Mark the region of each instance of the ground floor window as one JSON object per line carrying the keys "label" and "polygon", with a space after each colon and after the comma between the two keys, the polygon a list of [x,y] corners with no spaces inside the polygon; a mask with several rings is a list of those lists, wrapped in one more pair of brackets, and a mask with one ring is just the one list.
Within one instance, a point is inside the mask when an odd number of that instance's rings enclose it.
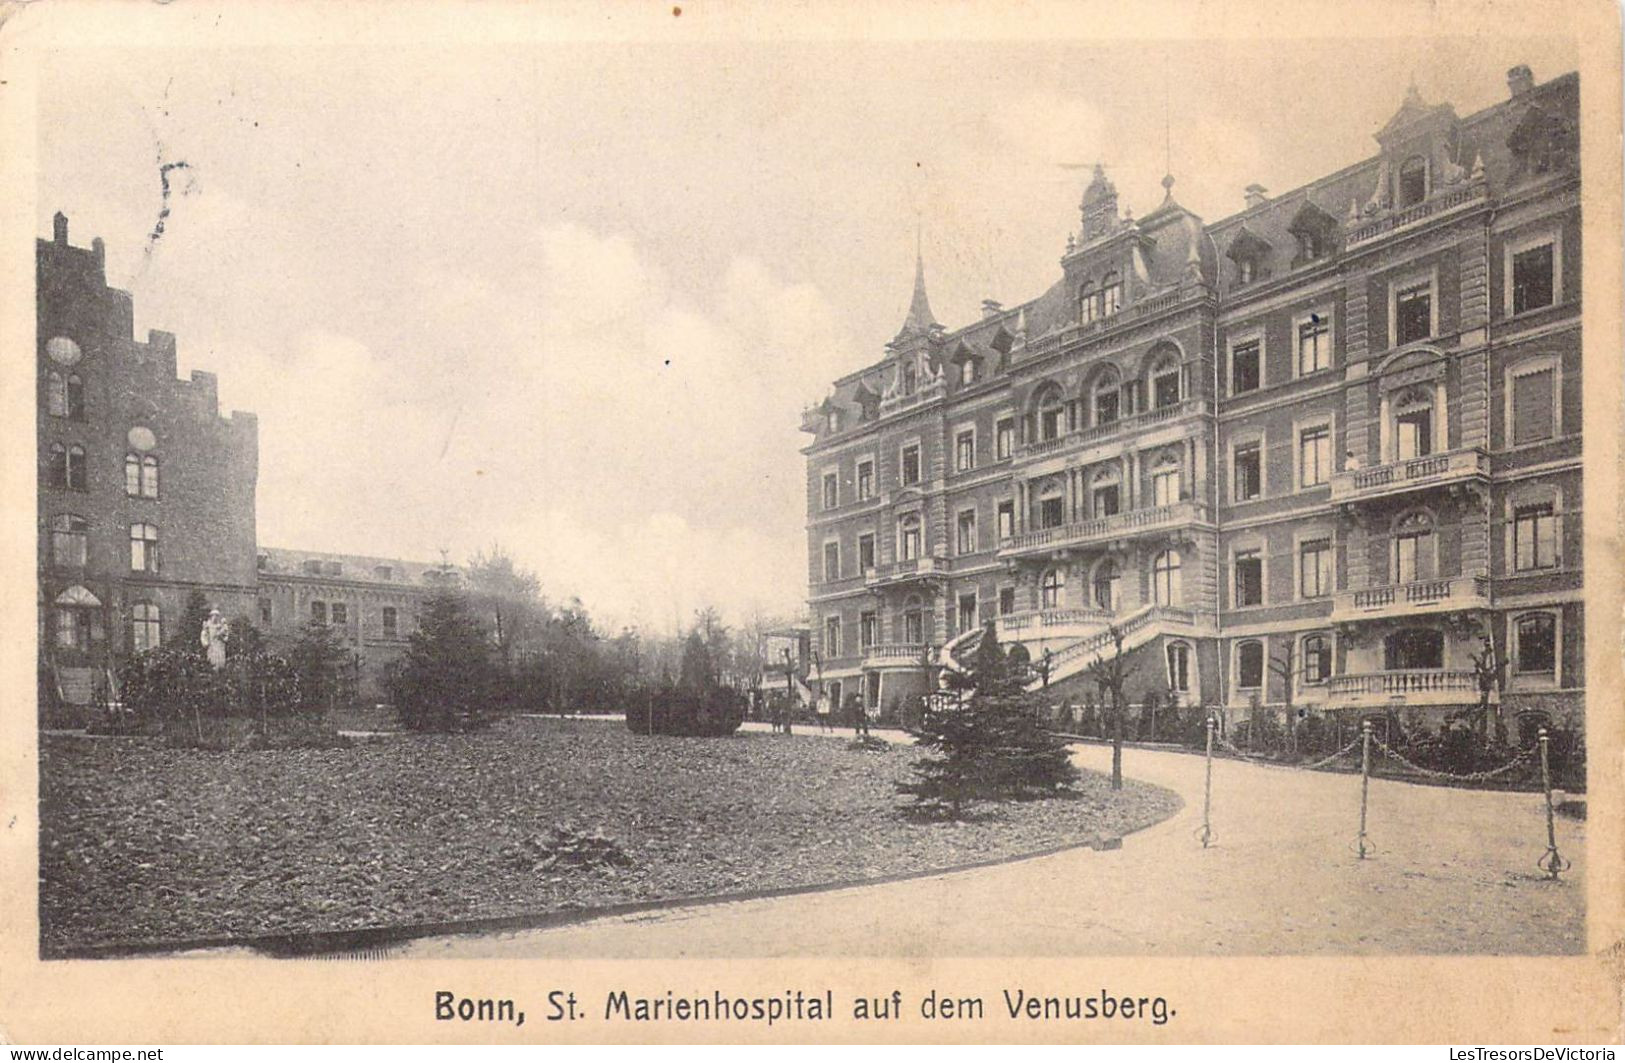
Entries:
{"label": "ground floor window", "polygon": [[958,606],[957,629],[961,632],[968,631],[976,625],[977,617],[977,598],[975,593],[970,593],[959,596]]}
{"label": "ground floor window", "polygon": [[1154,560],[1152,569],[1153,597],[1155,604],[1162,606],[1169,606],[1177,604],[1181,597],[1181,562],[1177,552],[1169,550],[1159,553]]}
{"label": "ground floor window", "polygon": [[998,612],[1000,616],[1009,616],[1015,612],[1016,594],[1014,587],[1003,587],[999,589],[998,606]]}
{"label": "ground floor window", "polygon": [[1041,608],[1056,608],[1060,606],[1065,586],[1065,571],[1059,567],[1054,567],[1045,572],[1041,586]]}
{"label": "ground floor window", "polygon": [[1518,675],[1555,675],[1557,652],[1557,627],[1555,615],[1548,613],[1531,613],[1519,617],[1515,623],[1515,668]]}
{"label": "ground floor window", "polygon": [[1428,629],[1413,628],[1400,630],[1389,635],[1384,641],[1385,670],[1443,669],[1444,636],[1442,632]]}
{"label": "ground floor window", "polygon": [[80,607],[62,606],[55,609],[55,642],[58,647],[68,649],[89,650],[94,625],[95,613],[92,609]]}
{"label": "ground floor window", "polygon": [[1325,682],[1331,672],[1331,650],[1330,641],[1325,635],[1313,634],[1304,637],[1302,644],[1302,661],[1300,670],[1303,682],[1307,684],[1319,684]]}
{"label": "ground floor window", "polygon": [[1175,642],[1168,644],[1166,649],[1168,668],[1168,683],[1171,690],[1187,694],[1190,690],[1190,657],[1191,649],[1188,643]]}
{"label": "ground floor window", "polygon": [[1264,651],[1262,642],[1251,640],[1237,644],[1237,686],[1244,690],[1256,690],[1262,688],[1264,671]]}
{"label": "ground floor window", "polygon": [[1114,613],[1117,607],[1120,578],[1119,567],[1113,559],[1107,558],[1100,563],[1096,570],[1094,580],[1094,594],[1096,607]]}
{"label": "ground floor window", "polygon": [[159,607],[155,604],[147,602],[139,602],[132,607],[131,618],[132,631],[131,642],[132,650],[137,653],[156,648],[161,644],[161,620]]}

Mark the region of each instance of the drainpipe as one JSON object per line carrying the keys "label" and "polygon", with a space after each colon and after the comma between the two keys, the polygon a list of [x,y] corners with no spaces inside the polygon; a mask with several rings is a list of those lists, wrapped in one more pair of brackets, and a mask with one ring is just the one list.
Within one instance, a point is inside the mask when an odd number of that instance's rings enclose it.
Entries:
{"label": "drainpipe", "polygon": [[1219,577],[1220,541],[1220,508],[1219,471],[1224,457],[1220,448],[1219,414],[1221,375],[1221,357],[1217,340],[1218,324],[1216,312],[1211,328],[1212,391],[1211,395],[1212,423],[1211,459],[1209,463],[1209,497],[1214,526],[1213,559],[1214,589],[1213,606],[1215,644],[1218,649],[1218,700],[1223,703],[1228,686],[1228,654],[1224,652],[1224,642],[1220,634],[1222,582]]}

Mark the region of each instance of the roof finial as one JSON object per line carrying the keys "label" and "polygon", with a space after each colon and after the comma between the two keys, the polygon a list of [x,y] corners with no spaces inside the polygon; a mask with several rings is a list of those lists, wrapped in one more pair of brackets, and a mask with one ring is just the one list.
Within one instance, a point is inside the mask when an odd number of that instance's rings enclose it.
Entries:
{"label": "roof finial", "polygon": [[917,222],[916,231],[916,266],[913,291],[907,316],[899,336],[912,330],[927,331],[937,323],[932,313],[926,293],[923,260],[922,227]]}

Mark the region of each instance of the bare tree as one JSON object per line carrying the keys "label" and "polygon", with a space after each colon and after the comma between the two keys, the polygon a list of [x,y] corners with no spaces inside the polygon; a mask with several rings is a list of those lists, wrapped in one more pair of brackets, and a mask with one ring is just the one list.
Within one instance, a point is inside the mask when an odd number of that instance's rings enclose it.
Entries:
{"label": "bare tree", "polygon": [[[1505,668],[1504,660],[1497,650],[1491,629],[1487,625],[1480,637],[1480,651],[1469,653],[1479,694],[1478,704],[1474,714],[1473,726],[1481,742],[1487,740],[1491,732],[1492,698],[1502,685]],[[1495,738],[1500,741],[1500,720],[1495,719]]]}
{"label": "bare tree", "polygon": [[1297,752],[1297,730],[1294,712],[1293,698],[1297,664],[1293,642],[1289,637],[1280,656],[1270,656],[1268,663],[1269,671],[1281,679],[1283,694],[1283,716],[1288,752],[1295,756]]}
{"label": "bare tree", "polygon": [[1124,698],[1124,687],[1135,669],[1126,659],[1123,647],[1124,635],[1120,627],[1114,624],[1107,629],[1114,650],[1109,658],[1102,656],[1090,663],[1086,672],[1095,682],[1101,693],[1102,701],[1108,706],[1111,717],[1112,761],[1111,789],[1122,790],[1122,757]]}

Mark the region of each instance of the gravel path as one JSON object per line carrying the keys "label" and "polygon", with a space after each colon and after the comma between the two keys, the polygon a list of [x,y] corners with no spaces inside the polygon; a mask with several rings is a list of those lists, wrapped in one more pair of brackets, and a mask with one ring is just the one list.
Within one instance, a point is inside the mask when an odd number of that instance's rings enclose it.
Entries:
{"label": "gravel path", "polygon": [[[607,957],[855,955],[924,956],[1130,954],[1195,955],[1336,954],[1546,954],[1584,951],[1584,825],[1560,818],[1559,845],[1575,865],[1559,884],[1545,881],[1533,864],[1546,844],[1541,795],[1456,790],[1375,779],[1372,784],[1369,829],[1377,854],[1362,862],[1353,853],[1359,798],[1359,778],[1218,760],[1214,766],[1215,846],[1204,851],[1194,837],[1202,815],[1203,761],[1197,756],[1133,749],[1124,754],[1129,776],[1175,790],[1186,804],[1175,817],[1128,838],[1119,852],[1075,851],[999,867],[874,887],[608,919],[553,930],[419,940],[401,951],[412,956]],[[1110,749],[1085,745],[1075,754],[1081,766],[1108,768]]]}

